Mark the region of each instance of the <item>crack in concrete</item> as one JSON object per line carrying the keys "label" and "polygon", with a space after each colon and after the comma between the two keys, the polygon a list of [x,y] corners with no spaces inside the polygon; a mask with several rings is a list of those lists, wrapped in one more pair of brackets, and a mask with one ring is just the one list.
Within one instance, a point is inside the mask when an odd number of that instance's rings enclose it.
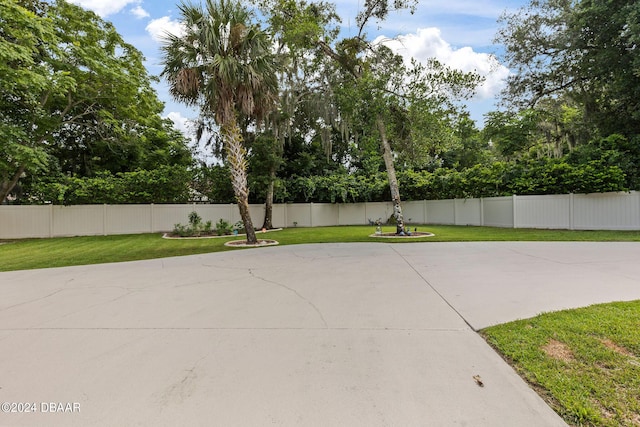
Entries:
{"label": "crack in concrete", "polygon": [[0,309],[0,312],[6,311],[16,307],[18,307],[44,300],[68,289],[57,289],[57,290],[51,293],[41,297],[27,301],[26,301],[6,307]]}
{"label": "crack in concrete", "polygon": [[322,256],[308,256],[302,255],[294,251],[291,251],[291,254],[297,258],[304,260],[310,261],[311,262],[319,260],[328,259],[345,259],[359,257],[359,255],[348,254],[340,255],[335,255],[328,253]]}
{"label": "crack in concrete", "polygon": [[517,254],[523,256],[531,258],[549,262],[562,265],[587,265],[592,263],[588,261],[580,262],[565,262],[549,258],[543,256],[526,253],[512,248],[508,248],[509,251]]}
{"label": "crack in concrete", "polygon": [[[99,306],[109,304],[118,300],[124,298],[139,291],[125,288],[113,286],[100,287],[103,288],[115,288],[125,290],[125,294],[118,296],[107,301],[102,301],[98,303],[88,306],[84,307],[81,309],[58,316],[54,319],[42,323],[40,324],[45,324],[61,320],[83,312],[85,312]],[[76,289],[84,289],[82,288],[73,288]]]}
{"label": "crack in concrete", "polygon": [[[205,279],[191,282],[183,283],[171,286],[171,288],[176,289],[184,288],[201,285],[218,284],[223,284],[232,283],[245,279],[242,277],[235,277],[237,278],[217,279]],[[148,288],[143,288],[146,289]]]}
{"label": "crack in concrete", "polygon": [[[576,262],[569,262],[561,261],[538,255],[531,254],[523,252],[510,248],[510,251],[519,255],[552,263],[561,265],[586,267],[599,272],[603,272],[602,268],[598,268],[601,266],[605,268],[611,264],[615,265],[620,261],[612,262],[584,261]],[[612,275],[634,281],[638,281],[638,277],[618,273],[609,269],[605,273],[610,276]]]}
{"label": "crack in concrete", "polygon": [[317,313],[324,325],[326,330],[328,329],[328,325],[323,315],[316,305],[311,301],[302,295],[296,290],[281,283],[269,280],[263,277],[258,276],[254,273],[252,269],[247,269],[251,277],[264,281],[264,282],[272,284],[285,289],[294,294],[300,299],[304,301],[313,308],[313,310]]}
{"label": "crack in concrete", "polygon": [[465,317],[442,295],[421,272],[416,269],[414,265],[410,263],[407,259],[392,246],[390,246],[393,251],[416,273],[429,288],[433,290],[439,298],[453,310],[464,322],[472,331],[477,332],[477,331]]}

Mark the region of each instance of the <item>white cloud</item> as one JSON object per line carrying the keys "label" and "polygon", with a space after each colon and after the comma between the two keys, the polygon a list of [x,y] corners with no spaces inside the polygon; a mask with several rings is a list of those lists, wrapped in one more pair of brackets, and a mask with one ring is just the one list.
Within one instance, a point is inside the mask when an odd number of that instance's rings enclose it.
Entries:
{"label": "white cloud", "polygon": [[170,112],[165,116],[168,118],[174,123],[174,128],[182,132],[187,138],[192,138],[194,133],[194,128],[193,121],[185,117],[179,112]]}
{"label": "white cloud", "polygon": [[131,9],[130,12],[138,18],[141,19],[145,18],[150,17],[150,14],[144,9],[139,5],[135,6],[137,7]]}
{"label": "white cloud", "polygon": [[69,0],[73,3],[81,6],[86,9],[93,11],[103,18],[109,15],[116,14],[130,4],[136,4],[140,2],[140,0]]}
{"label": "white cloud", "polygon": [[165,16],[160,18],[152,20],[145,28],[148,33],[152,36],[154,40],[161,41],[167,33],[169,33],[180,36],[184,31],[184,26],[178,21],[173,21],[169,16]]}
{"label": "white cloud", "polygon": [[388,39],[382,36],[375,39],[374,43],[382,43],[407,60],[414,58],[422,63],[431,58],[435,58],[449,67],[466,72],[475,72],[482,76],[486,79],[482,86],[478,88],[476,98],[485,99],[495,97],[504,86],[509,70],[498,62],[491,54],[475,52],[471,47],[454,48],[442,38],[440,30],[436,28],[421,28],[414,33],[399,36],[394,39]]}

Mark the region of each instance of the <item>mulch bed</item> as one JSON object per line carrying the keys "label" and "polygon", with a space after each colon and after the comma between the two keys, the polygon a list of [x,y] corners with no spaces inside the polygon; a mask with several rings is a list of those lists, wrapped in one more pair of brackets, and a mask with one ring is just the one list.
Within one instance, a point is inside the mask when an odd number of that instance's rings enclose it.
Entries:
{"label": "mulch bed", "polygon": [[279,245],[279,242],[275,240],[263,239],[259,239],[256,244],[250,244],[245,240],[238,240],[226,242],[224,246],[235,247],[259,247]]}
{"label": "mulch bed", "polygon": [[400,235],[393,232],[386,232],[388,233],[372,234],[368,237],[385,238],[408,239],[412,238],[431,237],[436,236],[432,233],[428,232],[411,232],[411,235],[405,234],[407,235]]}

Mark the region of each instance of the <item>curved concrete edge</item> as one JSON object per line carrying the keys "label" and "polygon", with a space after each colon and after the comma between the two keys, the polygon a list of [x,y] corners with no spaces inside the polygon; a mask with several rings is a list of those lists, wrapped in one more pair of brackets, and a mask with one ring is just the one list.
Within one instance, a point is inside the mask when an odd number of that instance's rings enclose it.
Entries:
{"label": "curved concrete edge", "polygon": [[275,240],[265,239],[258,239],[256,244],[248,244],[246,240],[237,240],[225,242],[224,246],[235,248],[252,248],[261,247],[274,246],[279,245],[279,242]]}
{"label": "curved concrete edge", "polygon": [[[566,308],[621,299],[640,299],[640,243],[428,243],[405,245],[370,243],[282,246],[263,251],[235,251],[134,262],[0,273],[0,401],[80,403],[80,413],[0,413],[0,425],[22,426],[201,425],[261,425],[267,422],[279,425],[420,426],[465,425],[480,426],[562,426],[566,425],[472,329],[529,316],[558,307]],[[473,377],[480,376],[485,387],[479,387]]]}

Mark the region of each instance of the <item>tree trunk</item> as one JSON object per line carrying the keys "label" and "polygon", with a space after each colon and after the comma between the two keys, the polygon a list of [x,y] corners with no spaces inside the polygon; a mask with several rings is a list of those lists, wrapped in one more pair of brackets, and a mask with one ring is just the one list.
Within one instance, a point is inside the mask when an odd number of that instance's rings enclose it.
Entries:
{"label": "tree trunk", "polygon": [[227,153],[227,160],[229,163],[233,188],[240,214],[246,231],[247,244],[256,244],[257,240],[250,214],[248,201],[249,195],[246,170],[247,165],[246,156],[246,151],[244,147],[240,130],[235,118],[232,118],[229,123],[225,123],[222,127],[223,138]]}
{"label": "tree trunk", "polygon": [[242,200],[238,199],[237,202],[239,210],[246,232],[247,244],[257,244],[257,239],[255,231],[250,215],[248,200],[246,199]]}
{"label": "tree trunk", "polygon": [[274,187],[276,175],[274,166],[270,171],[270,179],[267,191],[265,203],[265,215],[263,224],[262,228],[268,230],[273,228],[272,220],[273,216],[273,207]]}
{"label": "tree trunk", "polygon": [[379,114],[376,119],[376,123],[380,134],[382,151],[388,178],[393,205],[393,211],[396,222],[396,233],[398,234],[405,233],[404,221],[402,212],[400,195],[398,182],[396,176],[393,156],[389,142],[386,135],[386,128],[382,118]]}
{"label": "tree trunk", "polygon": [[0,182],[0,204],[3,204],[13,189],[14,189],[25,170],[25,166],[20,166],[10,181],[4,181]]}

